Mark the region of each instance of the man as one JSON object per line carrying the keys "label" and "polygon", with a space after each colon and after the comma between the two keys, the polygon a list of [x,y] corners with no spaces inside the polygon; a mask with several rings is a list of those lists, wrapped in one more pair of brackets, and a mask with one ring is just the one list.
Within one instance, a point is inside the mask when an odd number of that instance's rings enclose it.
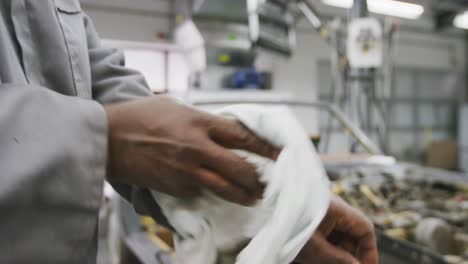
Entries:
{"label": "man", "polygon": [[[274,159],[278,152],[236,122],[219,118],[176,103],[168,98],[152,96],[140,74],[125,68],[123,54],[115,50],[103,48],[91,20],[82,11],[78,0],[1,0],[0,5],[0,201],[0,263],[96,263],[97,215],[101,200],[103,183],[106,178],[142,212],[157,216],[157,206],[141,199],[150,187],[177,197],[190,198],[197,196],[202,188],[206,188],[227,200],[246,205],[251,204],[261,197],[263,189],[252,166],[230,152],[229,148],[243,149]],[[298,258],[299,263],[377,263],[375,240],[371,224],[363,217],[339,201],[334,201],[317,234],[312,238]],[[338,233],[342,237],[334,245],[326,240]]]}

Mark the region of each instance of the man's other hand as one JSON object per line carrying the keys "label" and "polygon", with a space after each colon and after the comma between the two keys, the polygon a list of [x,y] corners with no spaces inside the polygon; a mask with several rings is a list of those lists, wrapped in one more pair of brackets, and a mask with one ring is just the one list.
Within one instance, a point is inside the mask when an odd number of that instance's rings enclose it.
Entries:
{"label": "man's other hand", "polygon": [[327,213],[315,234],[307,243],[297,258],[296,262],[302,264],[359,264],[378,264],[378,254],[375,233],[372,223],[360,212],[352,208],[339,198],[334,197]]}
{"label": "man's other hand", "polygon": [[109,122],[109,141],[108,178],[115,181],[154,189],[179,198],[191,198],[199,195],[202,188],[208,189],[226,200],[243,205],[250,205],[262,197],[264,186],[259,182],[259,178],[254,167],[228,149],[243,149],[273,159],[277,156],[278,151],[267,143],[257,137],[240,123],[202,112],[190,107],[183,105],[163,96],[147,98],[147,99],[105,106]]}

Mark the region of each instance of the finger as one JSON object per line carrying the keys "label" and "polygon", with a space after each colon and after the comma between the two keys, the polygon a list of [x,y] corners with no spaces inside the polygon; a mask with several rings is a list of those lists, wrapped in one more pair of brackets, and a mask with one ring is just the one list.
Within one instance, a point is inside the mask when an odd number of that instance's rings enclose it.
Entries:
{"label": "finger", "polygon": [[215,144],[210,144],[208,143],[201,155],[201,158],[204,166],[210,169],[231,183],[245,190],[249,194],[258,199],[262,197],[264,186],[259,182],[259,177],[254,166],[247,162],[231,151]]}
{"label": "finger", "polygon": [[[167,181],[164,185],[160,182],[150,182],[143,185],[153,189],[158,190],[171,196],[176,197],[182,199],[192,199],[201,196],[201,191],[200,187],[192,182],[187,181],[187,179],[193,178],[193,174],[184,173],[182,170],[175,169],[170,175],[171,181]],[[152,178],[157,178],[161,176],[154,173]]]}
{"label": "finger", "polygon": [[365,264],[374,264],[378,263],[378,252],[374,227],[371,221],[358,210],[347,205],[340,199],[336,199],[335,201],[340,212],[342,212],[342,217],[337,223],[335,229],[344,233],[351,239],[357,242],[358,246],[358,258]]}
{"label": "finger", "polygon": [[330,261],[327,263],[348,264],[357,264],[360,262],[348,252],[329,243],[325,240],[323,240],[319,242],[322,244],[320,248],[321,248],[321,254],[322,254]]}
{"label": "finger", "polygon": [[321,260],[316,263],[331,264],[357,264],[360,262],[348,252],[329,243],[326,239],[322,237],[317,237],[319,238],[314,239],[314,243],[313,248],[310,248],[311,254],[314,258],[312,258],[308,261],[315,260]]}
{"label": "finger", "polygon": [[377,264],[379,260],[378,259],[378,251],[375,234],[373,231],[372,233],[368,233],[366,236],[362,237],[359,243],[358,252],[357,256],[363,264]]}
{"label": "finger", "polygon": [[[173,189],[172,194],[173,192],[172,196],[177,197],[181,199],[192,199],[200,196],[201,195],[201,191],[199,187],[194,185],[187,185],[189,184],[181,186],[180,186]],[[169,193],[168,193],[168,194],[172,195]]]}
{"label": "finger", "polygon": [[357,245],[356,241],[355,241],[348,239],[344,239],[339,243],[341,248],[342,248],[348,252],[353,255],[356,255],[357,251]]}
{"label": "finger", "polygon": [[349,234],[353,240],[358,242],[358,259],[364,264],[378,264],[378,251],[375,233],[373,224],[366,218],[363,214],[356,210],[354,210],[355,217],[353,217],[354,221],[353,228],[349,229]]}
{"label": "finger", "polygon": [[210,131],[211,138],[219,144],[227,148],[238,149],[245,150],[259,155],[268,158],[275,160],[281,151],[271,144],[257,136],[238,121],[221,118],[216,118],[213,122]]}
{"label": "finger", "polygon": [[252,205],[255,201],[252,197],[241,188],[234,185],[215,173],[206,169],[200,168],[195,173],[200,184],[220,197],[228,201],[239,204],[243,205],[248,206]]}
{"label": "finger", "polygon": [[161,184],[154,184],[148,183],[150,184],[141,184],[149,188],[155,190],[157,190],[168,195],[178,198],[183,199],[192,199],[200,196],[201,195],[201,191],[199,186],[187,184],[180,184],[177,186],[161,186]]}

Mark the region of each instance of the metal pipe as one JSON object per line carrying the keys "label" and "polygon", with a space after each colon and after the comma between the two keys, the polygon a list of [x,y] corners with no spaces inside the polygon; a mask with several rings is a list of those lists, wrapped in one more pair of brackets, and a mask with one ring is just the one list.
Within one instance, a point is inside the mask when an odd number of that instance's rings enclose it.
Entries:
{"label": "metal pipe", "polygon": [[[347,110],[351,120],[359,126],[368,127],[373,127],[370,123],[372,120],[367,117],[360,115],[361,102],[360,100],[362,93],[369,97],[370,93],[369,94],[370,89],[375,89],[374,85],[375,83],[375,72],[370,69],[350,68],[347,73],[346,90],[347,88],[349,96],[347,99]],[[368,17],[369,13],[368,11],[367,0],[355,0],[349,14],[349,19],[351,22],[354,20]],[[372,114],[370,109],[369,100],[366,104],[367,109],[364,114],[368,116]]]}
{"label": "metal pipe", "polygon": [[298,9],[301,11],[306,18],[312,25],[313,27],[319,31],[322,28],[323,24],[321,20],[317,14],[318,14],[316,10],[314,8],[309,2],[305,1],[298,1],[297,4]]}
{"label": "metal pipe", "polygon": [[345,57],[345,53],[342,48],[332,41],[330,37],[330,33],[324,24],[318,12],[311,3],[307,0],[298,0],[296,3],[297,8],[298,8],[307,20],[328,44],[335,49],[338,54],[340,59]]}

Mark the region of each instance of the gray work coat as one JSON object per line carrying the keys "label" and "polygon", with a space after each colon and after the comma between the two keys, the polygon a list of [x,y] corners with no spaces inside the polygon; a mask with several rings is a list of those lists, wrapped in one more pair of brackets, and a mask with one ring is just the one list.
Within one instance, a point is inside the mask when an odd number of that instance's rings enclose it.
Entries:
{"label": "gray work coat", "polygon": [[[142,75],[124,67],[124,56],[119,51],[102,47],[92,22],[83,12],[78,0],[0,0],[0,263],[96,263],[98,209],[102,198],[102,188],[105,175],[107,148],[107,120],[102,104],[133,99],[151,95]],[[127,195],[132,192],[130,186],[120,186]]]}

